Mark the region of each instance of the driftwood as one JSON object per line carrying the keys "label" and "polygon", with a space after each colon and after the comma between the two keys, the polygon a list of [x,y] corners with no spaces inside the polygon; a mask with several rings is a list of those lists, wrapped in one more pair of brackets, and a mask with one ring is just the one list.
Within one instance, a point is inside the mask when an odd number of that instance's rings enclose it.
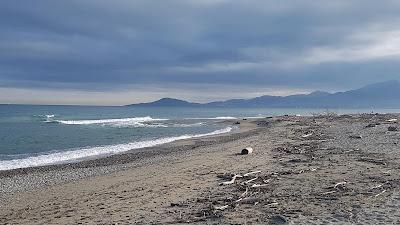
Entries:
{"label": "driftwood", "polygon": [[217,206],[219,207],[215,206],[214,209],[217,210],[221,210],[222,211],[230,207],[228,206],[230,205],[225,205],[223,206]]}
{"label": "driftwood", "polygon": [[254,184],[250,187],[254,188],[258,188],[268,186],[268,184]]}
{"label": "driftwood", "polygon": [[250,172],[243,175],[243,177],[247,177],[251,175],[257,174],[263,172],[261,171],[253,171],[255,172]]}
{"label": "driftwood", "polygon": [[219,185],[230,185],[235,183],[233,182],[235,182],[237,178],[241,177],[243,176],[238,175],[234,175],[230,181],[223,182]]}
{"label": "driftwood", "polygon": [[302,136],[302,138],[306,138],[312,136],[313,135],[312,131],[311,133],[306,134]]}
{"label": "driftwood", "polygon": [[242,183],[247,184],[248,184],[258,179],[258,177],[251,179],[244,182]]}
{"label": "driftwood", "polygon": [[246,147],[248,148],[244,148],[241,152],[241,155],[247,155],[253,153],[253,148],[250,147]]}
{"label": "driftwood", "polygon": [[328,191],[330,192],[325,192],[321,194],[323,195],[327,195],[336,193],[336,191]]}
{"label": "driftwood", "polygon": [[239,202],[243,204],[257,204],[259,201],[259,199],[254,197],[250,197],[246,198],[241,198],[235,202],[238,203],[239,203]]}
{"label": "driftwood", "polygon": [[375,186],[370,189],[372,190],[373,189],[377,189],[382,187],[384,185],[382,184]]}
{"label": "driftwood", "polygon": [[241,198],[246,196],[248,193],[248,188],[247,186],[245,192],[242,193],[240,197],[241,197]]}
{"label": "driftwood", "polygon": [[383,190],[383,191],[373,197],[377,197],[385,193],[386,191],[387,190]]}
{"label": "driftwood", "polygon": [[336,189],[337,188],[342,187],[346,184],[348,183],[346,182],[340,182],[336,184],[335,184],[333,188]]}

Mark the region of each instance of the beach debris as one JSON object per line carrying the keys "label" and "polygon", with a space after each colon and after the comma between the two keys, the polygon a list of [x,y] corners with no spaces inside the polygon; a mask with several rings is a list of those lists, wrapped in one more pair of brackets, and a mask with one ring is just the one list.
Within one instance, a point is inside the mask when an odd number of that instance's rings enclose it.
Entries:
{"label": "beach debris", "polygon": [[217,210],[221,210],[222,211],[229,208],[229,205],[226,205],[222,206],[214,206],[214,209]]}
{"label": "beach debris", "polygon": [[241,154],[242,155],[247,155],[253,153],[253,148],[249,147],[242,149]]}
{"label": "beach debris", "polygon": [[393,126],[389,126],[388,129],[388,131],[398,131],[398,128]]}
{"label": "beach debris", "polygon": [[378,126],[376,125],[381,125],[378,123],[371,123],[367,125],[366,128],[372,128]]}
{"label": "beach debris", "polygon": [[385,122],[397,122],[398,119],[394,118],[392,119],[390,119]]}
{"label": "beach debris", "polygon": [[363,158],[358,159],[358,161],[363,162],[367,162],[372,163],[378,165],[387,165],[386,162],[385,163],[383,159],[379,159],[367,158],[363,157]]}
{"label": "beach debris", "polygon": [[262,121],[258,121],[257,124],[258,126],[267,127],[271,125],[271,122],[263,120]]}
{"label": "beach debris", "polygon": [[382,184],[369,188],[372,190],[373,189],[377,189],[382,187],[384,185]]}
{"label": "beach debris", "polygon": [[344,181],[345,182],[340,182],[336,184],[335,184],[333,188],[336,189],[340,190],[344,190],[344,186],[348,183]]}
{"label": "beach debris", "polygon": [[240,203],[239,202],[243,204],[258,204],[259,200],[258,198],[252,197],[248,197],[246,198],[241,198],[236,201],[236,203]]}
{"label": "beach debris", "polygon": [[280,205],[279,204],[278,202],[272,202],[268,204],[266,205],[271,207],[272,206]]}
{"label": "beach debris", "polygon": [[313,133],[311,132],[309,133],[308,133],[302,136],[302,138],[307,138],[313,135]]}
{"label": "beach debris", "polygon": [[258,177],[251,179],[244,182],[242,183],[244,184],[248,184],[258,179]]}
{"label": "beach debris", "polygon": [[248,189],[249,190],[247,186],[245,192],[242,193],[240,197],[241,198],[245,197],[248,193]]}
{"label": "beach debris", "polygon": [[254,184],[250,187],[254,188],[258,188],[268,186],[268,184]]}
{"label": "beach debris", "polygon": [[292,159],[288,160],[288,163],[301,163],[302,161],[302,159],[296,158],[294,159]]}
{"label": "beach debris", "polygon": [[322,195],[327,195],[336,193],[336,191],[330,191],[322,193]]}
{"label": "beach debris", "polygon": [[263,172],[261,171],[253,171],[255,172],[250,172],[243,175],[243,177],[247,177],[251,175],[257,174]]}
{"label": "beach debris", "polygon": [[276,224],[279,225],[284,224],[288,224],[288,222],[287,218],[281,215],[275,215],[273,216],[272,216],[270,220],[272,224]]}
{"label": "beach debris", "polygon": [[242,124],[238,121],[237,121],[233,124],[238,125]]}
{"label": "beach debris", "polygon": [[378,197],[386,192],[386,190],[383,190],[383,191],[375,195],[374,197]]}
{"label": "beach debris", "polygon": [[356,139],[362,139],[362,136],[360,135],[350,135],[349,138]]}
{"label": "beach debris", "polygon": [[228,181],[220,183],[220,185],[230,185],[235,183],[233,182],[235,182],[237,178],[241,178],[243,176],[239,175],[235,174],[237,175],[234,175],[230,181]]}
{"label": "beach debris", "polygon": [[270,179],[263,179],[263,182],[267,184],[268,183],[272,180]]}

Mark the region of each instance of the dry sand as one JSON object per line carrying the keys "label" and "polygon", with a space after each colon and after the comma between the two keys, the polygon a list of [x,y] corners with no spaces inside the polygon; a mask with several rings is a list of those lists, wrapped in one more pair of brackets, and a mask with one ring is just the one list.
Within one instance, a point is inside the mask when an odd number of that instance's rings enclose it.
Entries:
{"label": "dry sand", "polygon": [[[1,193],[0,224],[177,224],[181,223],[202,224],[400,224],[400,146],[400,132],[387,130],[389,126],[397,127],[396,123],[386,121],[400,115],[364,115],[297,117],[277,117],[254,121],[241,121],[242,131],[233,134],[178,142],[137,152],[72,164],[0,172]],[[262,171],[245,177],[238,177],[232,185],[219,185],[232,179],[233,174],[243,175],[255,171]],[[255,152],[250,155],[239,155],[240,149],[251,146]]]}

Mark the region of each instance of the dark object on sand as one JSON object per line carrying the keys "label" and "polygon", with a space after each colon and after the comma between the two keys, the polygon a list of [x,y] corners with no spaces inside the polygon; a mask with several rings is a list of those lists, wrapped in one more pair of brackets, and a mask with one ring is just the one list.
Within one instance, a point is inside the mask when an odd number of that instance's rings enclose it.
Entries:
{"label": "dark object on sand", "polygon": [[360,135],[350,135],[349,138],[356,139],[362,139],[362,136]]}
{"label": "dark object on sand", "polygon": [[238,121],[233,124],[239,125],[241,123]]}
{"label": "dark object on sand", "polygon": [[263,120],[262,121],[258,121],[257,125],[259,126],[266,127],[271,125],[271,122]]}
{"label": "dark object on sand", "polygon": [[271,219],[271,223],[273,224],[277,224],[281,225],[288,224],[288,221],[284,216],[280,215],[274,215],[276,216],[272,216]]}
{"label": "dark object on sand", "polygon": [[247,155],[252,153],[253,151],[254,150],[250,147],[248,147],[246,148],[241,151],[241,155]]}
{"label": "dark object on sand", "polygon": [[393,126],[389,126],[388,129],[388,131],[398,131],[398,128]]}
{"label": "dark object on sand", "polygon": [[370,128],[375,127],[379,124],[373,123],[369,124],[365,127],[368,128]]}
{"label": "dark object on sand", "polygon": [[248,119],[244,118],[242,119],[245,121]]}

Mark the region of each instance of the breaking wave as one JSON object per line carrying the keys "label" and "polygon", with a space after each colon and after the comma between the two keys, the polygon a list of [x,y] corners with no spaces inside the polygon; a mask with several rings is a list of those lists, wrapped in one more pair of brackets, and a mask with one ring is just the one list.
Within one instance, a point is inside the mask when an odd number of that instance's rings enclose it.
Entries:
{"label": "breaking wave", "polygon": [[165,121],[169,119],[158,119],[160,118],[155,119],[149,116],[145,117],[138,117],[128,118],[112,119],[108,119],[86,120],[56,120],[52,121],[54,122],[67,125],[100,125],[104,126],[123,127],[167,127],[167,125],[160,123],[153,123],[151,122],[164,121]]}

